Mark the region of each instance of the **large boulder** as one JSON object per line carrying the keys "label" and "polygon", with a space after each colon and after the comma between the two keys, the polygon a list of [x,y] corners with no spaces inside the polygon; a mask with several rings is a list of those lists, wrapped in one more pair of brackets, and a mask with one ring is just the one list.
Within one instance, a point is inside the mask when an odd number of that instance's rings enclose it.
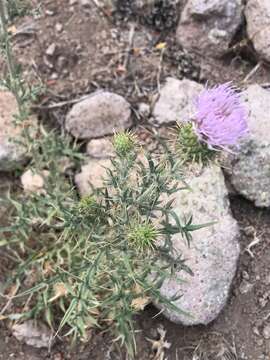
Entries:
{"label": "large boulder", "polygon": [[24,122],[18,123],[19,109],[16,100],[14,96],[11,92],[7,91],[0,91],[0,171],[10,171],[14,170],[23,164],[27,159],[26,148],[23,144],[24,140],[22,134],[24,128],[23,126],[27,123],[28,127],[36,125],[33,117],[29,118]]}
{"label": "large boulder", "polygon": [[66,128],[74,137],[82,139],[87,139],[99,137],[106,135],[111,134],[115,131],[121,131],[128,128],[132,125],[131,116],[131,111],[129,103],[121,96],[107,91],[101,91],[93,94],[84,100],[74,105],[66,117]]}
{"label": "large boulder", "polygon": [[245,9],[245,13],[247,24],[247,31],[249,39],[253,42],[254,47],[258,54],[264,59],[270,62],[270,0],[249,0]]}
{"label": "large boulder", "polygon": [[255,202],[255,206],[270,207],[270,91],[265,89],[258,85],[250,85],[243,94],[246,104],[248,112],[248,119],[249,135],[243,140],[239,149],[236,149],[235,153],[231,157],[231,161],[230,166],[226,166],[225,169],[230,175],[231,182],[236,190],[248,199]]}
{"label": "large boulder", "polygon": [[160,125],[167,125],[179,121],[188,121],[194,115],[195,109],[194,105],[194,101],[196,97],[203,89],[202,85],[188,79],[180,80],[174,78],[168,77],[164,85],[161,89],[159,98],[154,107],[153,111],[153,115],[155,124]]}
{"label": "large boulder", "polygon": [[219,57],[226,53],[231,41],[242,21],[242,9],[241,0],[188,0],[186,5],[181,15],[177,30],[176,36],[177,40],[186,50],[204,55],[205,56]]}
{"label": "large boulder", "polygon": [[239,231],[237,223],[231,215],[227,191],[221,169],[216,165],[206,167],[198,173],[188,176],[186,180],[190,186],[191,190],[184,190],[176,194],[174,210],[182,220],[185,214],[192,214],[195,224],[204,224],[212,221],[215,223],[192,233],[193,239],[189,248],[180,234],[173,237],[173,243],[177,253],[186,259],[186,265],[192,270],[193,276],[183,270],[164,282],[161,288],[162,296],[171,297],[177,293],[183,296],[175,301],[175,305],[189,315],[179,313],[168,308],[163,304],[156,305],[163,310],[163,314],[172,321],[186,325],[208,324],[216,318],[226,303],[232,281],[235,274],[240,250],[238,242]]}

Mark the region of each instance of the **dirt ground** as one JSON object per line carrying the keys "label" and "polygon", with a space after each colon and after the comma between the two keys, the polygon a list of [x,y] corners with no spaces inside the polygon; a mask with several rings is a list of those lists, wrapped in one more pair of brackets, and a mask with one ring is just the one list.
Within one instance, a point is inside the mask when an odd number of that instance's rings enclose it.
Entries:
{"label": "dirt ground", "polygon": [[[12,28],[14,49],[26,79],[32,83],[45,85],[44,93],[35,109],[43,120],[58,125],[63,123],[66,112],[70,106],[69,101],[99,88],[105,88],[123,95],[133,105],[135,126],[144,126],[145,120],[137,112],[139,102],[153,104],[161,84],[168,75],[180,78],[186,77],[200,82],[219,83],[232,80],[243,87],[250,83],[256,83],[270,87],[270,73],[267,65],[263,64],[255,74],[249,76],[257,61],[251,46],[245,39],[244,29],[240,29],[232,45],[231,51],[221,60],[213,60],[186,53],[175,43],[174,36],[177,13],[176,8],[162,7],[154,13],[137,14],[130,10],[128,1],[119,1],[119,6],[114,14],[110,6],[98,7],[93,0],[88,7],[79,6],[79,1],[61,0],[40,1],[32,0],[31,5],[32,10],[22,17],[17,17]],[[166,339],[171,345],[165,352],[165,358],[172,360],[220,359],[227,360],[265,360],[270,359],[270,211],[257,209],[243,198],[232,196],[231,201],[232,211],[241,228],[241,245],[242,251],[236,276],[227,305],[216,321],[206,327],[183,327],[171,323],[160,315],[156,316],[157,310],[150,306],[137,318],[138,338],[138,360],[156,359],[151,341],[159,338],[158,329],[163,328],[166,332]],[[112,346],[107,334],[93,333],[90,342],[71,350],[64,339],[59,340],[50,353],[45,350],[38,350],[19,343],[11,335],[8,324],[2,322],[0,329],[0,359],[32,360],[43,359],[63,360],[68,359],[76,360],[91,359],[100,360],[125,359],[125,355],[116,345]],[[4,280],[8,273],[8,261],[1,251],[0,280]],[[4,192],[11,179],[1,176],[1,185],[0,192]],[[1,72],[5,72],[4,61],[0,59]],[[167,47],[159,46],[165,42]]]}

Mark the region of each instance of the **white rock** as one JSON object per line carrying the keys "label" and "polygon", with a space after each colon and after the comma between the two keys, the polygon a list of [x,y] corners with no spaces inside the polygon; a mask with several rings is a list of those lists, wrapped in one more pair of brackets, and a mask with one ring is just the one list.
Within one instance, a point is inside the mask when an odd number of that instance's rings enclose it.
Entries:
{"label": "white rock", "polygon": [[37,323],[33,320],[28,320],[23,323],[19,324],[15,324],[12,328],[12,334],[20,341],[22,341],[28,345],[38,348],[46,347],[47,348],[49,347],[51,339],[52,339],[52,334],[49,328],[43,324],[41,323]]}
{"label": "white rock", "polygon": [[[14,96],[11,92],[5,91],[0,91],[0,171],[11,171],[15,169],[26,161],[26,149],[22,143],[22,134],[23,128],[20,124],[15,125],[15,121],[18,116],[19,112],[16,100]],[[33,125],[33,128],[36,124],[33,116],[23,122],[28,124],[29,128]]]}
{"label": "white rock", "polygon": [[160,125],[190,120],[190,119],[194,114],[195,110],[194,105],[194,101],[196,97],[203,89],[202,85],[190,80],[185,79],[181,81],[177,79],[169,77],[166,81],[160,92],[160,96],[153,109],[153,114],[154,120],[156,124]]}
{"label": "white rock", "polygon": [[26,193],[43,193],[45,192],[44,187],[45,183],[44,179],[48,176],[48,172],[44,170],[42,174],[35,173],[30,169],[23,173],[21,177],[21,181],[23,188]]}
{"label": "white rock", "polygon": [[231,41],[242,21],[242,9],[241,0],[188,0],[181,15],[177,30],[176,39],[186,50],[208,56],[217,57],[221,56],[226,52]]}
{"label": "white rock", "polygon": [[270,61],[270,0],[248,0],[245,10],[245,14],[247,23],[247,31],[249,39],[253,42],[254,47],[258,54],[265,60]]}
{"label": "white rock", "polygon": [[97,139],[93,139],[87,144],[87,148],[86,150],[88,155],[95,158],[109,158],[114,156],[115,152],[113,147],[112,140],[112,139],[107,137],[105,138]]}
{"label": "white rock", "polygon": [[240,148],[232,159],[230,173],[231,182],[237,191],[248,199],[255,202],[255,206],[270,207],[270,120],[269,116],[270,112],[270,91],[262,88],[258,85],[250,85],[243,94],[249,114],[248,119],[248,126],[251,134],[243,141]]}
{"label": "white rock", "polygon": [[[165,281],[161,288],[161,293],[167,297],[173,296],[177,293],[183,297],[175,301],[175,306],[191,315],[180,314],[167,308],[163,305],[157,305],[164,310],[164,315],[174,322],[186,325],[207,324],[216,318],[226,303],[232,280],[235,274],[240,249],[238,242],[239,231],[237,223],[232,217],[227,196],[228,195],[221,169],[217,166],[205,167],[200,174],[189,175],[187,182],[192,189],[181,191],[176,195],[174,210],[181,219],[185,214],[189,213],[193,215],[193,222],[197,224],[204,224],[215,220],[216,223],[196,231],[192,233],[193,239],[189,249],[181,235],[174,236],[173,242],[176,249],[186,261],[186,265],[190,267],[194,275],[190,275],[184,271],[177,273],[175,277]],[[181,278],[185,283],[178,283]]]}
{"label": "white rock", "polygon": [[97,137],[101,137],[105,135],[111,134],[115,131],[120,131],[128,128],[132,125],[130,105],[122,96],[110,92],[102,91],[93,94],[86,99],[74,105],[73,107],[67,115],[66,122],[66,128],[75,138],[88,139]]}
{"label": "white rock", "polygon": [[139,103],[138,107],[138,111],[140,115],[144,118],[146,118],[150,115],[151,111],[151,109],[149,105],[150,104],[144,103]]}
{"label": "white rock", "polygon": [[46,50],[46,55],[51,56],[53,56],[55,53],[56,49],[56,45],[57,44],[53,43],[51,44],[50,44],[48,48]]}
{"label": "white rock", "polygon": [[110,165],[111,163],[109,159],[95,160],[97,159],[90,159],[88,163],[81,168],[81,172],[75,175],[75,182],[79,192],[82,197],[86,196],[92,193],[92,187],[99,187],[103,185],[103,180],[106,176],[106,170]]}
{"label": "white rock", "polygon": [[63,25],[60,23],[56,23],[55,28],[56,31],[58,32],[62,32],[63,28]]}

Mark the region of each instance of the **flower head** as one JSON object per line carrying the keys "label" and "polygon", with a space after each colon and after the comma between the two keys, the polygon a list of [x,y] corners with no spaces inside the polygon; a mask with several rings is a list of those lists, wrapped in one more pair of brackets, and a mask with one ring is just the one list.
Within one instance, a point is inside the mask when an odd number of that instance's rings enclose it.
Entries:
{"label": "flower head", "polygon": [[196,106],[197,110],[194,121],[195,129],[199,139],[207,143],[210,147],[227,149],[229,147],[237,144],[240,138],[242,138],[248,132],[247,121],[247,114],[244,106],[241,101],[241,96],[231,84],[232,83],[225,83],[225,84],[217,86],[211,89],[205,89],[198,97],[196,101]]}
{"label": "flower head", "polygon": [[97,216],[100,210],[99,206],[94,196],[89,195],[84,197],[83,197],[77,205],[77,209],[80,215],[84,216],[93,217]]}
{"label": "flower head", "polygon": [[129,230],[127,235],[128,239],[130,242],[132,244],[140,250],[144,250],[153,248],[156,238],[157,240],[158,232],[154,225],[150,222],[142,222],[144,223],[133,224]]}
{"label": "flower head", "polygon": [[135,144],[135,137],[132,133],[128,132],[119,132],[114,135],[113,144],[116,151],[120,156],[125,156],[133,150],[134,150]]}

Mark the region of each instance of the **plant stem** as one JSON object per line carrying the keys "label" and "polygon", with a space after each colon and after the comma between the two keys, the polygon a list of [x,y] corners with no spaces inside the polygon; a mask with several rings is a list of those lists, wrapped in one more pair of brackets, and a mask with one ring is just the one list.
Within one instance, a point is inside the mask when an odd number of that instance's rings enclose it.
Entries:
{"label": "plant stem", "polygon": [[12,51],[11,49],[9,35],[7,29],[7,23],[5,11],[5,7],[4,0],[0,0],[0,20],[4,39],[5,45],[5,51],[7,64],[9,73],[11,86],[11,90],[15,97],[17,102],[20,114],[22,114],[22,104],[19,92],[18,80],[16,76],[16,71],[13,59]]}

